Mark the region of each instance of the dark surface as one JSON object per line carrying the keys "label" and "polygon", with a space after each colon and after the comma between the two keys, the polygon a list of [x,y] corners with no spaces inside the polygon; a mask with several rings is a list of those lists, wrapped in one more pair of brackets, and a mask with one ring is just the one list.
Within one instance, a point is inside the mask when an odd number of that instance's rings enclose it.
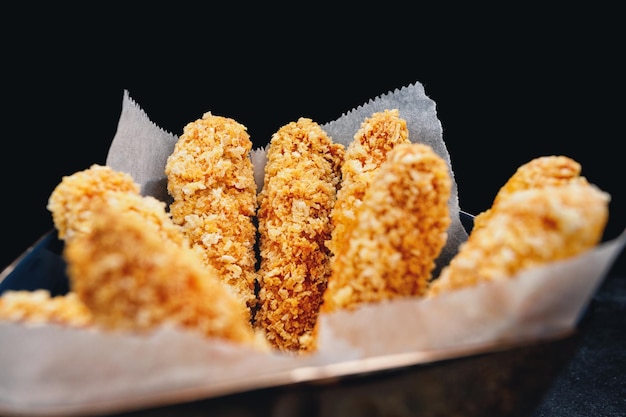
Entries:
{"label": "dark surface", "polygon": [[580,342],[571,360],[555,381],[533,416],[624,416],[626,412],[626,277],[610,276],[605,281],[593,299],[580,325]]}

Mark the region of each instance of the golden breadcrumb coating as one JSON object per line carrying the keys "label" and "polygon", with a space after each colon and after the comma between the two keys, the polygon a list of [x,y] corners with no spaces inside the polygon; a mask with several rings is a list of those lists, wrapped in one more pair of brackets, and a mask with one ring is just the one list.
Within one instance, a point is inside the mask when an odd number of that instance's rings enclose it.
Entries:
{"label": "golden breadcrumb coating", "polygon": [[265,332],[269,342],[279,350],[297,352],[314,350],[311,333],[316,322],[330,270],[328,249],[325,244],[331,237],[330,214],[336,200],[336,191],[340,181],[340,168],[344,154],[344,146],[333,142],[317,123],[307,118],[301,118],[282,127],[273,135],[268,148],[263,187],[258,197],[259,206],[258,213],[260,256],[259,278],[260,282],[259,301],[260,305],[256,315],[256,325]]}
{"label": "golden breadcrumb coating", "polygon": [[262,347],[266,340],[255,334],[249,323],[249,313],[231,289],[218,276],[215,270],[205,266],[197,252],[190,248],[162,238],[160,233],[147,225],[141,214],[127,211],[120,211],[112,206],[103,204],[94,208],[91,233],[78,236],[67,242],[63,253],[68,265],[67,271],[72,289],[92,313],[95,324],[105,329],[135,331],[147,331],[166,323],[197,331],[204,335]]}
{"label": "golden breadcrumb coating", "polygon": [[59,239],[71,239],[75,234],[89,232],[91,221],[91,212],[90,208],[93,202],[98,200],[110,192],[116,191],[140,194],[140,187],[129,174],[116,171],[107,166],[95,164],[89,168],[64,177],[52,192],[48,200],[47,209],[51,212],[53,220]]}
{"label": "golden breadcrumb coating", "polygon": [[49,291],[44,289],[39,289],[34,291],[20,290],[13,290],[5,291],[0,298],[0,320],[32,324],[58,324],[73,327],[88,327],[92,325],[92,314],[73,292],[52,297]]}
{"label": "golden breadcrumb coating", "polygon": [[256,186],[250,154],[252,143],[244,126],[232,119],[213,115],[208,111],[202,118],[187,124],[167,162],[165,170],[168,180],[168,192],[173,198],[170,208],[174,222],[182,227],[192,246],[199,250],[206,265],[216,269],[223,280],[235,289],[244,304],[253,309],[256,303],[255,287],[257,279],[256,270],[255,240],[257,231],[253,221],[256,211]]}
{"label": "golden breadcrumb coating", "polygon": [[525,189],[512,193],[500,201],[493,209],[487,221],[480,228],[472,230],[467,241],[462,244],[448,266],[444,267],[439,277],[432,282],[429,291],[431,297],[443,292],[476,284],[480,282],[510,277],[523,270],[551,262],[575,256],[593,247],[601,240],[608,217],[608,207],[610,196],[593,185],[585,182],[574,181],[566,184]]}
{"label": "golden breadcrumb coating", "polygon": [[77,172],[69,176],[64,177],[61,182],[53,191],[49,199],[48,208],[51,211],[58,234],[68,240],[79,234],[90,233],[93,219],[93,208],[103,203],[116,207],[120,211],[130,211],[141,215],[149,227],[153,227],[161,233],[163,238],[176,242],[182,245],[189,245],[179,226],[173,223],[165,203],[151,196],[143,196],[139,194],[139,187],[128,174],[117,171],[107,166],[93,165],[88,169]]}
{"label": "golden breadcrumb coating", "polygon": [[387,153],[398,144],[405,143],[410,143],[408,127],[405,120],[400,117],[398,109],[393,109],[375,113],[368,118],[364,120],[345,152],[344,162],[341,169],[342,173],[341,187],[337,194],[337,200],[331,216],[333,227],[332,238],[328,245],[332,252],[340,250],[338,247],[344,239],[345,232],[356,219],[355,212],[360,205],[363,197],[373,177],[387,157]]}
{"label": "golden breadcrumb coating", "polygon": [[435,262],[447,240],[447,231],[451,222],[448,205],[452,184],[447,163],[427,145],[414,143],[396,145],[387,155],[362,198],[362,203],[355,211],[356,219],[346,231],[346,242],[335,255],[331,275],[321,311],[330,311],[342,308],[353,308],[362,303],[379,301],[404,296],[421,296],[425,293]]}
{"label": "golden breadcrumb coating", "polygon": [[535,158],[518,168],[505,184],[498,192],[492,204],[491,208],[475,216],[473,228],[480,228],[487,221],[492,209],[513,193],[522,190],[533,188],[548,186],[563,185],[575,181],[586,183],[586,178],[580,176],[581,170],[581,165],[576,161],[568,157],[560,155],[549,155]]}
{"label": "golden breadcrumb coating", "polygon": [[163,239],[185,246],[189,246],[189,243],[181,228],[178,225],[174,224],[170,214],[167,210],[167,204],[151,196],[146,196],[125,192],[112,192],[105,195],[107,196],[101,201],[119,212],[126,212],[136,214],[139,221],[145,222],[145,227],[151,227],[160,234]]}

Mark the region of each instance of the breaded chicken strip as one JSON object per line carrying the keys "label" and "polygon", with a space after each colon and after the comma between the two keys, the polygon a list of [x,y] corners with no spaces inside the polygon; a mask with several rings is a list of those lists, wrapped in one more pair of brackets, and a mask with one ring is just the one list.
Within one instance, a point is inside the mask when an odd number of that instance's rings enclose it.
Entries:
{"label": "breaded chicken strip", "polygon": [[480,228],[487,222],[493,208],[513,193],[522,190],[547,186],[563,185],[572,182],[578,182],[587,183],[586,178],[580,176],[581,170],[581,166],[577,161],[565,156],[550,155],[535,158],[518,168],[505,184],[498,192],[492,204],[491,208],[475,216],[474,223],[474,228]]}
{"label": "breaded chicken strip", "polygon": [[253,221],[256,211],[256,186],[250,154],[252,143],[244,126],[232,119],[213,115],[208,111],[202,118],[187,124],[167,162],[165,170],[168,180],[168,192],[173,198],[170,208],[174,222],[182,227],[192,246],[199,250],[205,263],[218,271],[220,277],[235,290],[244,304],[253,309],[256,303],[255,287],[256,283],[256,257],[254,249],[257,231]]}
{"label": "breaded chicken strip", "polygon": [[476,284],[480,282],[511,277],[520,271],[547,263],[575,256],[595,246],[602,237],[608,217],[608,207],[610,196],[593,185],[583,181],[573,181],[562,185],[553,185],[524,189],[510,194],[505,199],[501,199],[491,212],[487,221],[479,228],[472,230],[467,241],[460,246],[459,251],[438,277],[430,286],[429,295],[434,296],[443,292]]}
{"label": "breaded chicken strip", "polygon": [[311,334],[316,322],[330,270],[328,249],[325,244],[331,237],[330,214],[336,199],[336,191],[340,181],[340,168],[344,154],[344,146],[333,142],[317,123],[307,118],[301,118],[282,127],[273,135],[268,148],[263,187],[258,197],[259,206],[258,214],[260,254],[261,259],[259,272],[260,284],[259,300],[260,307],[256,315],[256,325],[266,333],[267,340],[278,349],[284,351],[309,351],[313,349]]}
{"label": "breaded chicken strip", "polygon": [[58,324],[71,327],[90,327],[93,321],[91,313],[79,299],[75,293],[69,293],[52,297],[49,291],[42,289],[31,291],[22,290],[18,291],[5,291],[0,298],[0,320],[33,324]]}
{"label": "breaded chicken strip", "polygon": [[94,164],[89,168],[64,177],[51,194],[48,200],[47,209],[51,212],[53,220],[59,239],[71,239],[75,234],[89,232],[91,225],[91,207],[93,202],[103,198],[103,196],[113,191],[125,192],[139,194],[140,188],[129,174],[117,171],[110,167]]}
{"label": "breaded chicken strip", "polygon": [[107,166],[93,165],[89,168],[64,177],[50,195],[47,209],[51,211],[54,223],[60,238],[67,241],[79,234],[90,233],[93,219],[93,208],[104,202],[109,205],[114,206],[120,211],[130,211],[140,214],[147,222],[148,227],[153,227],[161,233],[163,238],[185,245],[188,243],[181,229],[172,222],[170,215],[166,210],[166,203],[149,196],[143,196],[139,194],[139,187],[129,174],[117,171]]}
{"label": "breaded chicken strip", "polygon": [[[94,207],[106,204],[121,212],[126,211],[134,213],[140,218],[146,228],[151,228],[164,239],[180,245],[188,245],[180,228],[173,224],[164,203],[152,197],[139,195],[140,189],[129,174],[117,171],[109,167],[95,164],[89,168],[64,177],[50,195],[47,207],[51,213],[59,238],[68,242],[78,237],[91,233],[94,217]],[[71,289],[67,294],[51,297],[49,292],[45,290],[33,291],[7,291],[0,298],[0,318],[33,323],[57,323],[75,327],[91,325],[92,320],[91,312]]]}
{"label": "breaded chicken strip", "polygon": [[337,251],[344,238],[345,232],[356,219],[355,213],[361,203],[364,194],[381,164],[386,160],[388,152],[398,144],[405,143],[410,143],[408,129],[405,120],[399,117],[398,108],[375,113],[364,121],[345,151],[345,159],[341,169],[342,175],[341,187],[337,194],[337,200],[331,216],[333,225],[332,238],[328,245],[332,252]]}
{"label": "breaded chicken strip", "polygon": [[362,303],[379,301],[405,296],[421,296],[425,293],[436,259],[447,241],[447,231],[451,221],[448,206],[452,185],[447,163],[427,145],[414,143],[396,145],[387,155],[362,198],[362,203],[355,210],[355,220],[346,231],[346,243],[335,255],[327,290],[324,296],[322,311],[331,311],[344,308],[353,308]]}
{"label": "breaded chicken strip", "polygon": [[249,323],[249,313],[231,289],[218,276],[215,270],[205,266],[196,251],[163,238],[159,232],[148,225],[141,213],[130,211],[121,211],[112,205],[103,204],[93,208],[92,233],[77,236],[67,242],[63,253],[68,265],[68,274],[71,286],[78,296],[93,314],[94,323],[106,329],[134,331],[147,331],[168,323],[199,332],[204,335],[256,346],[263,348],[266,344],[262,336],[257,337]]}

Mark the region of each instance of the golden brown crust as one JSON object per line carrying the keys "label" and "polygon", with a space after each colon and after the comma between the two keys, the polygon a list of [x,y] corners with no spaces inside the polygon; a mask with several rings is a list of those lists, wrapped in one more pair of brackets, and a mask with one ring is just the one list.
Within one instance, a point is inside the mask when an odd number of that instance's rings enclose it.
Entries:
{"label": "golden brown crust", "polygon": [[264,185],[258,197],[259,206],[258,213],[260,254],[261,260],[259,273],[260,283],[259,301],[260,307],[256,315],[256,325],[265,332],[269,342],[281,351],[304,351],[314,349],[311,332],[316,322],[329,273],[329,252],[325,245],[331,235],[330,213],[335,202],[336,192],[340,179],[340,168],[344,153],[343,146],[333,142],[317,123],[307,118],[301,118],[282,127],[273,135],[268,149]]}
{"label": "golden brown crust", "polygon": [[609,195],[591,184],[580,181],[574,181],[561,185],[554,185],[525,189],[512,193],[500,201],[480,228],[473,229],[467,241],[461,245],[457,254],[430,287],[428,295],[433,296],[443,292],[476,284],[482,281],[488,281],[510,277],[521,271],[532,267],[578,255],[596,245],[601,239],[608,217]]}
{"label": "golden brown crust", "polygon": [[355,220],[346,231],[346,243],[335,255],[327,290],[324,297],[323,311],[331,311],[344,308],[353,308],[362,303],[379,301],[405,296],[420,296],[424,294],[438,255],[446,242],[450,218],[448,205],[451,189],[451,180],[446,162],[427,145],[410,143],[396,145],[387,155],[362,198],[362,203],[355,211]]}
{"label": "golden brown crust", "polygon": [[341,187],[337,194],[337,200],[331,216],[333,226],[332,239],[328,245],[332,252],[339,250],[338,246],[344,241],[345,232],[355,220],[355,211],[360,206],[362,198],[376,172],[387,157],[387,153],[398,144],[409,143],[409,132],[405,120],[400,117],[398,109],[393,109],[374,113],[368,118],[364,120],[345,152],[344,162],[341,169],[342,175]]}
{"label": "golden brown crust", "polygon": [[567,184],[574,181],[586,183],[586,179],[580,176],[581,170],[581,165],[576,161],[568,157],[560,155],[549,155],[535,158],[519,167],[498,192],[492,204],[491,208],[477,215],[474,220],[474,228],[480,228],[488,220],[491,210],[513,193],[530,188],[535,188],[547,186],[555,186]]}
{"label": "golden brown crust", "polygon": [[51,194],[48,201],[47,208],[52,214],[54,224],[60,239],[71,239],[75,234],[86,233],[90,231],[91,215],[91,207],[93,203],[105,197],[111,192],[118,192],[131,193],[139,195],[140,188],[129,174],[117,171],[107,166],[95,164],[89,168],[64,177]]}
{"label": "golden brown crust", "polygon": [[248,321],[248,312],[228,286],[220,280],[216,272],[205,266],[195,250],[163,239],[157,231],[147,226],[140,214],[127,211],[119,211],[114,207],[103,204],[94,208],[92,231],[88,234],[78,236],[67,243],[64,250],[64,256],[67,261],[71,287],[92,313],[96,324],[106,329],[134,331],[146,331],[167,323],[196,331],[208,336],[226,339],[234,342],[255,345],[259,342]]}
{"label": "golden brown crust", "polygon": [[175,223],[181,226],[191,245],[199,251],[205,264],[217,270],[221,278],[234,289],[244,304],[253,309],[256,303],[255,287],[257,279],[256,272],[256,257],[254,248],[257,231],[253,221],[256,210],[256,187],[250,155],[252,143],[244,126],[232,119],[213,115],[208,111],[202,118],[187,124],[167,162],[165,170],[168,180],[168,191],[174,200],[170,206],[170,212]]}
{"label": "golden brown crust", "polygon": [[90,327],[93,323],[91,312],[87,308],[80,300],[75,293],[71,292],[64,295],[52,296],[48,290],[39,289],[31,291],[24,290],[16,291],[5,291],[0,298],[0,320],[31,324],[58,324],[70,327]]}
{"label": "golden brown crust", "polygon": [[121,212],[127,211],[137,214],[146,225],[158,231],[164,239],[170,240],[182,245],[189,245],[180,228],[172,222],[170,215],[166,210],[166,203],[149,196],[143,196],[139,194],[139,188],[128,174],[114,170],[107,166],[94,165],[87,169],[65,177],[62,181],[54,190],[49,199],[48,208],[52,213],[58,233],[66,240],[70,240],[78,235],[90,233],[92,228],[94,208],[104,204],[114,207]]}

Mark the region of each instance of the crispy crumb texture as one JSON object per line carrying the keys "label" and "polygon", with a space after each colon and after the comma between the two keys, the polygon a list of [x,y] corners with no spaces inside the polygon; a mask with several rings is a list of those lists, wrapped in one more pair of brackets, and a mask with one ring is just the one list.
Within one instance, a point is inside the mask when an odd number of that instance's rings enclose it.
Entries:
{"label": "crispy crumb texture", "polygon": [[555,186],[564,185],[573,182],[587,183],[586,178],[581,176],[581,165],[576,161],[568,157],[560,155],[550,155],[535,158],[519,167],[516,171],[499,190],[492,204],[491,208],[475,216],[474,223],[474,228],[480,228],[483,224],[487,222],[493,208],[497,206],[500,202],[515,192],[531,188],[538,188],[546,186]]}
{"label": "crispy crumb texture", "polygon": [[262,160],[265,164],[262,189],[257,190],[251,156],[252,143],[245,126],[232,119],[207,113],[186,126],[166,164],[167,188],[174,201],[169,206],[155,198],[140,195],[140,188],[129,175],[98,164],[63,178],[51,194],[47,204],[63,246],[71,292],[53,298],[47,290],[4,292],[0,298],[0,320],[141,333],[167,324],[267,351],[298,354],[316,351],[319,314],[402,297],[428,297],[487,281],[512,278],[522,270],[579,255],[600,243],[607,222],[610,196],[581,176],[581,164],[565,156],[541,156],[519,167],[497,194],[490,208],[476,216],[473,230],[448,265],[433,279],[434,264],[446,243],[451,222],[448,204],[453,184],[448,165],[429,145],[410,142],[408,127],[397,109],[387,109],[364,120],[347,148],[333,141],[317,122],[304,117],[280,127],[272,137]]}
{"label": "crispy crumb texture", "polygon": [[254,250],[257,229],[253,221],[256,211],[256,186],[250,154],[252,143],[244,126],[233,119],[214,115],[207,111],[200,119],[187,124],[166,164],[165,172],[168,180],[168,191],[174,200],[170,206],[170,212],[175,223],[181,226],[192,246],[200,253],[205,264],[217,270],[221,279],[233,288],[246,306],[252,311],[256,304],[255,286],[256,282],[256,256]]}
{"label": "crispy crumb texture", "polygon": [[525,269],[572,257],[592,248],[601,240],[608,217],[609,195],[585,180],[567,182],[562,185],[551,185],[524,189],[508,194],[494,206],[479,228],[473,229],[467,241],[460,246],[459,251],[429,288],[428,296],[435,296],[443,292],[477,284],[482,281],[508,278]]}
{"label": "crispy crumb texture", "polygon": [[346,150],[344,162],[341,169],[342,175],[341,187],[337,194],[337,200],[331,216],[333,227],[331,240],[328,245],[332,252],[336,252],[344,240],[345,231],[356,221],[355,212],[360,205],[363,197],[373,177],[387,157],[387,153],[398,144],[409,143],[409,132],[405,120],[400,117],[398,108],[374,113],[362,123]]}
{"label": "crispy crumb texture", "polygon": [[158,231],[164,239],[170,240],[182,245],[187,245],[188,243],[180,228],[172,222],[165,203],[150,196],[143,196],[139,194],[139,187],[128,174],[114,170],[107,166],[93,165],[87,169],[63,178],[61,183],[54,189],[49,199],[48,208],[51,212],[60,238],[68,241],[79,235],[87,234],[91,232],[93,222],[94,208],[104,204],[114,207],[120,212],[132,212],[145,221],[146,227],[151,227]]}
{"label": "crispy crumb texture", "polygon": [[47,209],[51,212],[54,224],[60,239],[71,239],[75,234],[88,233],[91,227],[91,207],[93,203],[106,197],[110,192],[118,192],[140,194],[140,188],[129,174],[117,171],[107,166],[95,164],[87,169],[63,177],[60,183],[55,187],[48,200]]}
{"label": "crispy crumb texture", "polygon": [[72,327],[89,327],[93,323],[91,312],[80,300],[75,293],[71,292],[64,295],[52,296],[49,291],[42,289],[31,291],[5,291],[0,298],[0,320],[33,324],[57,324]]}
{"label": "crispy crumb texture", "polygon": [[205,267],[197,253],[190,248],[162,238],[156,230],[146,226],[140,215],[126,211],[120,212],[114,207],[103,204],[94,208],[94,219],[91,233],[79,236],[66,243],[64,255],[68,263],[68,273],[72,289],[93,314],[94,321],[101,327],[113,330],[146,331],[166,323],[197,331],[205,335],[257,346],[259,340],[249,323],[247,310],[225,283],[220,280],[216,271]]}
{"label": "crispy crumb texture", "polygon": [[362,202],[355,211],[355,220],[346,231],[346,242],[335,255],[332,270],[322,309],[326,311],[354,307],[363,303],[380,301],[405,296],[421,296],[425,293],[436,259],[446,242],[450,218],[447,202],[451,191],[451,180],[446,162],[427,145],[410,143],[397,145],[390,152],[363,195]]}
{"label": "crispy crumb texture", "polygon": [[260,307],[256,315],[257,326],[264,331],[269,342],[278,349],[284,351],[309,351],[315,349],[311,334],[315,325],[330,271],[329,252],[325,245],[331,236],[330,214],[336,200],[336,191],[340,181],[340,168],[344,154],[344,146],[333,142],[317,123],[307,118],[301,118],[282,127],[273,135],[268,149],[264,185],[259,195],[258,221],[261,263],[259,272],[260,284],[259,299]]}

